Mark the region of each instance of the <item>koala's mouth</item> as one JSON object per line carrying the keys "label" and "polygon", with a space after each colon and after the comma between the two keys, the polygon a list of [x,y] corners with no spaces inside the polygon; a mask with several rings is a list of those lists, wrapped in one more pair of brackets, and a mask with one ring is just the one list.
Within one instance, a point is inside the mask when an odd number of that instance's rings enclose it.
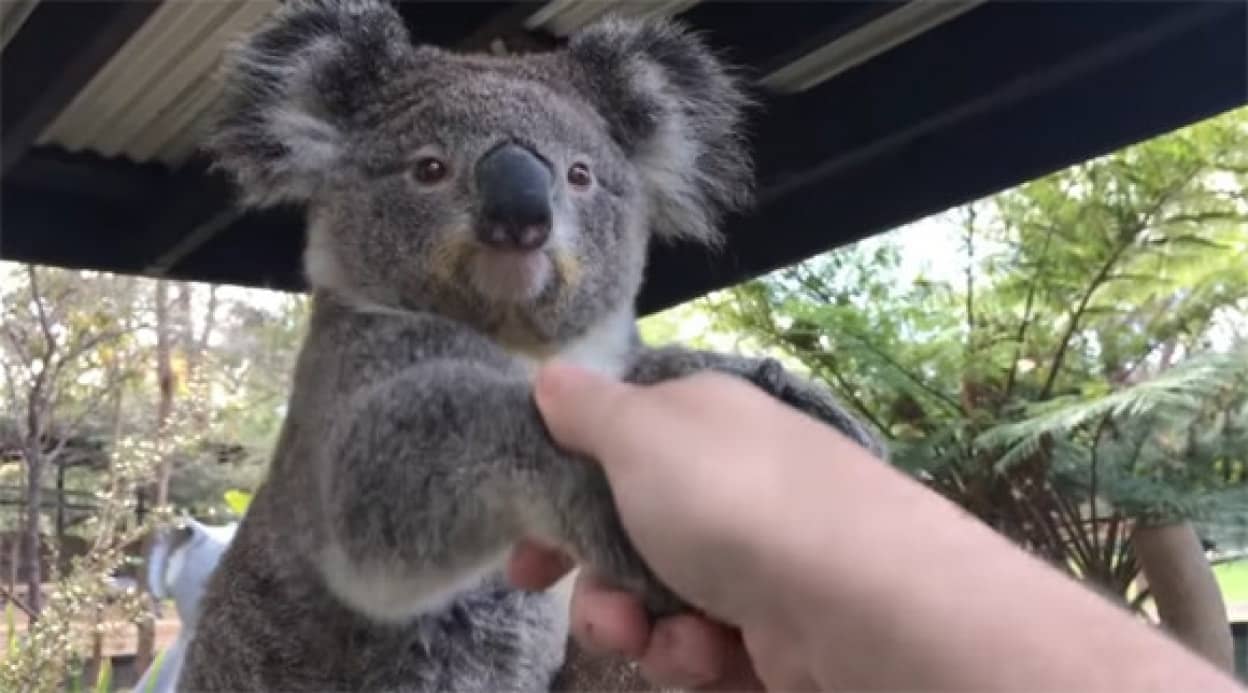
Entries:
{"label": "koala's mouth", "polygon": [[555,262],[546,252],[539,250],[528,251],[481,248],[469,258],[469,278],[475,289],[486,298],[505,303],[525,303],[535,300],[553,280],[556,271]]}

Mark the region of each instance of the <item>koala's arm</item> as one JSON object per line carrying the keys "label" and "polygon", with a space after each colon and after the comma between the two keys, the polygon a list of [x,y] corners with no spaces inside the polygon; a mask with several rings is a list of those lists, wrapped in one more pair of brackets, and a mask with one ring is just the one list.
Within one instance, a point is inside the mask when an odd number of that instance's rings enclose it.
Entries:
{"label": "koala's arm", "polygon": [[789,372],[774,358],[752,358],[709,351],[688,349],[676,345],[657,348],[643,348],[637,354],[625,379],[638,384],[651,384],[709,370],[716,371],[744,378],[781,401],[832,426],[880,458],[886,458],[886,448],[879,438],[855,417],[848,413],[827,388]]}
{"label": "koala's arm", "polygon": [[527,377],[472,354],[484,348],[475,343],[441,351],[462,354],[423,359],[354,393],[342,403],[338,421],[320,458],[322,498],[333,538],[329,559],[322,566],[331,588],[350,605],[376,618],[403,617],[403,609],[422,608],[451,595],[498,567],[498,561],[516,540],[527,535],[551,541],[643,598],[656,614],[681,610],[685,604],[660,585],[629,543],[620,523],[605,477],[598,466],[557,449],[540,419]]}

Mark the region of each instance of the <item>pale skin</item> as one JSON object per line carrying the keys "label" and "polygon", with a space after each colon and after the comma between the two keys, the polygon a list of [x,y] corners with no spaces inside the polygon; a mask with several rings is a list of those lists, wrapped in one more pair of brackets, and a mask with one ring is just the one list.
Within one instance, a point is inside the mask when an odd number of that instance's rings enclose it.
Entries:
{"label": "pale skin", "polygon": [[[1234,680],[1169,638],[1009,543],[960,509],[866,452],[835,430],[778,403],[747,384],[727,376],[704,374],[645,387],[624,384],[556,363],[540,372],[535,389],[538,406],[557,442],[598,461],[607,474],[627,532],[661,579],[702,611],[650,622],[635,597],[610,589],[582,571],[573,594],[572,633],[586,649],[633,658],[654,684],[698,689],[1005,690],[1189,691],[1242,690]],[[532,590],[548,587],[573,567],[566,557],[531,542],[516,549],[508,569],[513,583]]]}

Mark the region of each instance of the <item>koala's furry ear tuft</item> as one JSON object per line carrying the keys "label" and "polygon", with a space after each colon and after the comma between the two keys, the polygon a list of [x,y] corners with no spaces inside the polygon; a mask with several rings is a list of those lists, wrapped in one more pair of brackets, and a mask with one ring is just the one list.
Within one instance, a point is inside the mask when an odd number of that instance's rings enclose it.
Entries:
{"label": "koala's furry ear tuft", "polygon": [[254,206],[307,201],[341,156],[344,142],[358,122],[361,111],[383,86],[408,66],[415,52],[401,16],[384,0],[286,0],[259,28],[228,50],[224,65],[224,91],[205,148],[219,167],[230,173],[244,192],[244,203]]}
{"label": "koala's furry ear tuft", "polygon": [[634,20],[609,17],[583,29],[570,39],[567,51],[582,93],[609,123],[614,137],[642,172],[652,205],[652,228],[659,238],[682,238],[713,245],[720,241],[719,225],[725,213],[743,209],[752,202],[753,184],[752,162],[743,132],[745,116],[751,102],[737,77],[700,36],[678,23],[661,19]]}

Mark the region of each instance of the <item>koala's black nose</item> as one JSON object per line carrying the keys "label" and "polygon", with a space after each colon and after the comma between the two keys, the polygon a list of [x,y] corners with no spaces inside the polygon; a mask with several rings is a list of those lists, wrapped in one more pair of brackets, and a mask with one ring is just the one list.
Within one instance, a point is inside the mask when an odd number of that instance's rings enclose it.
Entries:
{"label": "koala's black nose", "polygon": [[482,218],[478,226],[478,236],[481,242],[500,248],[523,250],[532,250],[541,247],[549,237],[552,223],[552,200],[553,174],[548,164],[528,149],[513,143],[507,143],[493,149],[479,161],[476,167],[477,188],[482,200]]}

